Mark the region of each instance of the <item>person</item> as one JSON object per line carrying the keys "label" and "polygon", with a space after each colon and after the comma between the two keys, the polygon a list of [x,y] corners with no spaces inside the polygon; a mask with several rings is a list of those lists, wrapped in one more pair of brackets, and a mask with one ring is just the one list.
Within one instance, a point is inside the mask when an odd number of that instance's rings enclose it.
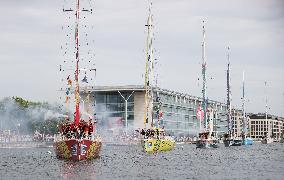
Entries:
{"label": "person", "polygon": [[156,131],[157,139],[159,139],[159,129],[157,127]]}
{"label": "person", "polygon": [[94,130],[93,124],[91,119],[89,119],[89,124],[88,129],[89,127],[88,132],[89,137],[90,139],[92,135]]}

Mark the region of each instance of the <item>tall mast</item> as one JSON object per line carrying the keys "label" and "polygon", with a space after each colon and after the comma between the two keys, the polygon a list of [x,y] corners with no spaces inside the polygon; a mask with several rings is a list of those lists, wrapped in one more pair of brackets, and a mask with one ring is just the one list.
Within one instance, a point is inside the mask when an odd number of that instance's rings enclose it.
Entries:
{"label": "tall mast", "polygon": [[75,101],[76,105],[75,118],[74,120],[76,125],[80,124],[79,123],[80,117],[80,111],[79,104],[80,106],[79,91],[79,72],[79,60],[80,62],[79,55],[79,22],[80,14],[79,10],[80,6],[80,0],[77,0],[76,7],[76,14],[75,12],[76,17],[75,32],[76,50],[76,62],[75,79],[76,84],[75,91]]}
{"label": "tall mast", "polygon": [[145,79],[145,101],[144,120],[144,126],[146,129],[146,124],[150,122],[148,121],[151,121],[151,127],[153,124],[153,88],[152,90],[153,72],[154,61],[153,54],[153,49],[152,45],[153,41],[153,22],[152,7],[152,3],[153,2],[149,1],[149,10],[146,27],[147,27],[147,32],[146,51],[146,60]]}
{"label": "tall mast", "polygon": [[232,134],[232,124],[231,111],[232,113],[231,108],[231,93],[230,76],[230,59],[229,52],[230,48],[228,46],[227,48],[228,52],[227,57],[228,62],[227,73],[227,115],[228,129],[228,133],[231,138]]}
{"label": "tall mast", "polygon": [[204,121],[205,129],[207,130],[208,125],[207,118],[207,96],[206,91],[207,87],[206,82],[206,65],[205,48],[205,22],[203,20],[203,33],[202,50],[202,70],[203,82],[202,95],[203,97],[202,106],[204,113]]}
{"label": "tall mast", "polygon": [[[84,9],[86,8],[79,9],[81,8],[80,4],[80,0],[75,0],[76,4],[76,5],[75,9],[70,9],[72,8],[66,9],[63,6],[63,12],[71,13],[75,12],[75,26],[74,30],[75,36],[75,60],[76,58],[75,65],[75,73],[74,71],[75,79],[75,86],[74,90],[75,102],[75,106],[74,121],[76,125],[78,125],[80,120],[80,93],[79,78],[80,68],[79,70],[80,61],[79,50],[80,44],[79,39],[80,41],[79,34],[80,14],[82,12],[88,12],[92,14],[92,9]],[[70,97],[67,95],[71,92],[70,91],[72,84],[72,82],[70,78],[70,76],[69,74],[67,79],[68,81],[68,92],[66,92],[67,96],[66,99],[66,103],[68,106],[68,101]],[[87,70],[85,69],[84,68],[85,74],[84,81],[87,82],[86,75]],[[60,64],[60,72],[62,68]],[[90,71],[96,70],[94,69],[90,69]],[[89,3],[90,5],[92,4],[90,3]],[[65,60],[64,63],[66,62]]]}
{"label": "tall mast", "polygon": [[265,115],[266,123],[268,123],[268,135],[266,136],[270,137],[271,136],[270,127],[270,122],[268,122],[268,106],[267,91],[267,81],[265,81]]}
{"label": "tall mast", "polygon": [[245,79],[244,75],[245,77],[245,73],[243,70],[243,74],[242,89],[242,105],[243,119],[242,117],[243,121],[242,124],[243,122],[242,134],[245,135],[246,135],[247,129],[246,115],[245,108],[245,100],[246,102],[245,95],[245,84],[244,79]]}

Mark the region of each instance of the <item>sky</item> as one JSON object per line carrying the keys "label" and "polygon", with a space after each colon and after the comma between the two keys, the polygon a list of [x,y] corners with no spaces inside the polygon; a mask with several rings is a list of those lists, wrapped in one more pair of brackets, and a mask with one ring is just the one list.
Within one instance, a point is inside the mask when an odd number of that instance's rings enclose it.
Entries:
{"label": "sky", "polygon": [[[230,46],[231,79],[232,93],[232,103],[235,108],[241,108],[242,84],[242,75],[245,70],[245,86],[247,111],[255,113],[265,112],[265,99],[268,99],[268,113],[284,117],[284,0],[153,0],[154,27],[155,37],[154,45],[159,63],[158,69],[160,87],[197,96],[201,96],[201,63],[202,21],[205,20],[206,34],[206,51],[208,83],[207,95],[209,99],[225,102],[226,90],[227,47]],[[23,1],[15,0],[0,0],[0,43],[0,79],[1,83],[0,98],[11,96],[20,96],[30,100],[54,102],[58,100],[58,88],[60,83],[59,66],[64,58],[60,47],[68,41],[65,34],[72,33],[62,30],[62,26],[72,22],[62,10],[65,0],[27,0]],[[94,27],[88,31],[90,39],[94,40],[92,46],[95,56],[93,60],[97,69],[96,85],[142,85],[145,66],[146,31],[145,26],[148,10],[148,0],[97,0],[92,2],[94,14],[87,17],[87,25]],[[263,85],[267,80],[267,88]]]}

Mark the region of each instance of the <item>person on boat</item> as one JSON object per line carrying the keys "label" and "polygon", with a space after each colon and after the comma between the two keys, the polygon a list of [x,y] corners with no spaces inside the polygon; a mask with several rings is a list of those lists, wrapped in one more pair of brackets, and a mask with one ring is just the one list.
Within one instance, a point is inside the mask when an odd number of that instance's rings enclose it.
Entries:
{"label": "person on boat", "polygon": [[159,135],[160,135],[159,129],[157,127],[156,132],[157,139],[161,138],[160,137]]}
{"label": "person on boat", "polygon": [[144,129],[141,129],[141,135],[144,136],[145,136],[146,133],[145,133]]}
{"label": "person on boat", "polygon": [[90,139],[91,138],[94,131],[94,129],[93,124],[91,119],[90,118],[89,123],[88,129],[89,127],[88,131],[88,135]]}

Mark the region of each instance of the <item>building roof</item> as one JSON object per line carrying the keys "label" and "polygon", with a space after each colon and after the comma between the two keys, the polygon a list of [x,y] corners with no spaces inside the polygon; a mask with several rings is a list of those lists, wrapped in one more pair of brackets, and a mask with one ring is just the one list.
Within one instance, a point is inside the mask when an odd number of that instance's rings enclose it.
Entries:
{"label": "building roof", "polygon": [[[90,92],[94,91],[99,92],[104,92],[121,91],[145,91],[145,89],[144,85],[124,85],[122,86],[94,86],[96,87],[91,86],[87,87],[87,89],[86,90]],[[158,87],[158,88],[154,88],[154,92],[157,89],[161,92],[160,93],[171,95],[177,95],[183,97],[188,98],[199,101],[202,101],[202,98],[184,93],[182,93],[166,89],[163,89]],[[216,104],[225,106],[225,103],[223,103],[216,101],[208,99],[208,103],[212,104]]]}

